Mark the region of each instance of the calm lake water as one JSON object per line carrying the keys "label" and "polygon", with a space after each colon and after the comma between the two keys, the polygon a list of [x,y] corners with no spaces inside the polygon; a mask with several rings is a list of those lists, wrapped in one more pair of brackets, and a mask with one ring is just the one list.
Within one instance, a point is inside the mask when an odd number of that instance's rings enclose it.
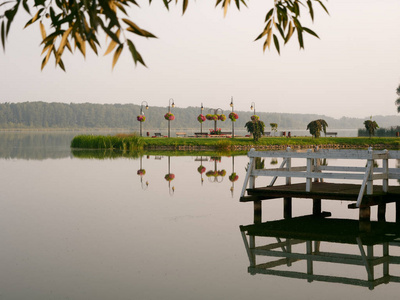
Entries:
{"label": "calm lake water", "polygon": [[[345,284],[261,274],[252,275],[249,271],[250,262],[239,226],[253,224],[253,205],[249,203],[238,203],[248,160],[246,156],[225,157],[195,156],[169,157],[152,155],[135,158],[94,159],[70,150],[69,143],[75,133],[0,133],[0,238],[2,242],[0,266],[0,299],[239,299],[397,299],[400,283],[393,282],[379,285],[372,290],[367,287]],[[312,272],[326,276],[336,276],[368,280],[366,267],[334,263],[316,262]],[[322,209],[332,213],[332,218],[357,219],[359,211],[347,209],[347,202],[322,202]],[[282,199],[263,202],[263,222],[283,219]],[[360,247],[351,244],[321,242],[320,251],[332,253],[347,253],[360,256]],[[293,217],[312,213],[311,200],[300,200],[293,203]],[[301,260],[282,265],[277,269],[307,274],[307,261]],[[400,277],[399,265],[389,264],[389,274]],[[394,222],[394,205],[388,205],[387,222]],[[306,253],[306,243],[294,245],[292,251]],[[400,256],[400,248],[394,245],[389,248],[391,256]],[[373,255],[382,256],[382,245],[375,245]],[[257,263],[276,260],[280,257],[261,257]],[[278,236],[262,242],[269,244],[285,239]],[[378,265],[375,274],[376,279],[382,276],[383,265]],[[231,182],[228,177],[234,172],[238,175],[237,181]],[[175,174],[172,181],[165,180],[166,174]],[[265,160],[265,166],[269,167],[273,161]],[[199,173],[199,166],[205,167],[204,173]],[[137,174],[139,170],[146,170],[144,175]]]}

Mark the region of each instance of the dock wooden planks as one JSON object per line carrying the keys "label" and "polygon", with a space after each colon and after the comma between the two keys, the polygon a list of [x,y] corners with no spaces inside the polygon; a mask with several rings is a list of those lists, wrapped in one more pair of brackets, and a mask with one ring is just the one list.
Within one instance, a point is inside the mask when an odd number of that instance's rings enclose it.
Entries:
{"label": "dock wooden planks", "polygon": [[[251,188],[247,189],[248,196],[244,196],[240,198],[240,202],[248,202],[280,198],[301,198],[312,199],[335,200],[355,202],[357,199],[361,185],[357,184],[327,183],[323,182],[313,182],[311,191],[307,192],[305,188],[307,183],[302,183],[287,185],[274,186]],[[400,186],[391,186],[387,193],[383,192],[382,186],[378,185],[373,185],[374,195],[364,195],[364,205],[377,205],[381,203],[385,203],[394,202],[400,198]]]}

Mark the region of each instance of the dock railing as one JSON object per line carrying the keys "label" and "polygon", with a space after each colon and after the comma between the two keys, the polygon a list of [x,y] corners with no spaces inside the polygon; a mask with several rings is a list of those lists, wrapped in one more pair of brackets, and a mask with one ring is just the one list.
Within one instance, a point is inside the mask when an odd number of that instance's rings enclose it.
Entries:
{"label": "dock railing", "polygon": [[[261,176],[269,176],[273,177],[269,186],[273,186],[278,177],[285,177],[287,186],[291,184],[291,178],[305,178],[306,182],[306,192],[311,192],[313,179],[329,179],[358,180],[362,181],[360,190],[358,196],[356,206],[360,207],[365,192],[369,195],[373,195],[373,180],[382,180],[382,189],[384,193],[388,192],[390,179],[400,179],[400,169],[396,168],[389,168],[389,159],[400,159],[400,151],[376,150],[370,148],[367,150],[351,150],[321,149],[308,149],[306,152],[302,151],[294,151],[289,147],[284,151],[256,151],[252,148],[248,153],[249,163],[244,181],[241,197],[245,196],[247,188],[255,189],[255,178]],[[337,159],[360,160],[366,161],[366,167],[340,166],[329,166],[320,164],[322,159]],[[256,158],[284,158],[279,168],[263,169],[256,169]],[[300,166],[292,167],[292,159],[306,159],[306,166]],[[382,160],[382,167],[374,167],[374,162],[378,160]]]}

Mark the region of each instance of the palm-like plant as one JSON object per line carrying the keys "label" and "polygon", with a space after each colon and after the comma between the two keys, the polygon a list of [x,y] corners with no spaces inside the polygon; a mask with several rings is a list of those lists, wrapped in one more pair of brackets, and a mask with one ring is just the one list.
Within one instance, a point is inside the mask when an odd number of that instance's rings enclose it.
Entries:
{"label": "palm-like plant", "polygon": [[254,118],[254,120],[250,121],[248,121],[245,125],[246,128],[249,133],[253,135],[253,137],[254,141],[258,141],[264,133],[265,126],[264,122]]}
{"label": "palm-like plant", "polygon": [[307,130],[309,130],[311,135],[312,135],[316,138],[319,138],[322,130],[326,135],[326,127],[328,127],[328,125],[326,121],[322,119],[318,119],[318,120],[311,121],[307,126]]}
{"label": "palm-like plant", "polygon": [[399,114],[400,110],[400,85],[399,85],[396,90],[396,92],[399,97],[395,102],[395,103],[397,106],[397,111]]}
{"label": "palm-like plant", "polygon": [[[371,116],[371,119],[369,120],[364,121],[365,128],[367,129],[370,138],[375,134],[375,130],[379,127],[376,121],[373,121]],[[400,99],[400,98],[397,100],[398,102]]]}

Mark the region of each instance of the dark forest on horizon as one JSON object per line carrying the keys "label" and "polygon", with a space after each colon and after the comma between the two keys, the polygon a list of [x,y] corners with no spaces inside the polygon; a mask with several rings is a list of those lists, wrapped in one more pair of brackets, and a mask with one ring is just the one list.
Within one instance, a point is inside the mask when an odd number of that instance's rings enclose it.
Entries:
{"label": "dark forest on horizon", "polygon": [[[130,104],[113,104],[71,103],[21,102],[23,103],[0,103],[0,129],[101,129],[116,129],[137,130],[138,126],[137,117],[140,113],[140,105]],[[305,130],[309,122],[318,119],[325,119],[331,129],[355,129],[364,128],[363,122],[368,119],[344,117],[337,119],[321,114],[300,114],[255,112],[266,125],[266,131],[271,123],[278,123],[278,129],[292,129]],[[196,129],[200,127],[197,117],[201,112],[200,107],[191,107],[183,108],[176,107],[171,109],[176,118],[172,121],[174,129]],[[151,107],[144,111],[147,120],[142,124],[148,129],[160,129],[167,128],[168,124],[163,115],[168,112],[168,107]],[[400,116],[372,116],[381,128],[400,125]],[[234,111],[239,114],[239,118],[235,123],[235,128],[244,130],[244,125],[250,118],[253,112],[249,111]],[[217,126],[223,129],[231,129],[232,123],[228,118],[225,122],[219,121]],[[211,121],[205,121],[204,126],[212,128]],[[205,108],[203,114],[213,113],[209,108]],[[232,110],[228,109],[222,112],[227,116]]]}

